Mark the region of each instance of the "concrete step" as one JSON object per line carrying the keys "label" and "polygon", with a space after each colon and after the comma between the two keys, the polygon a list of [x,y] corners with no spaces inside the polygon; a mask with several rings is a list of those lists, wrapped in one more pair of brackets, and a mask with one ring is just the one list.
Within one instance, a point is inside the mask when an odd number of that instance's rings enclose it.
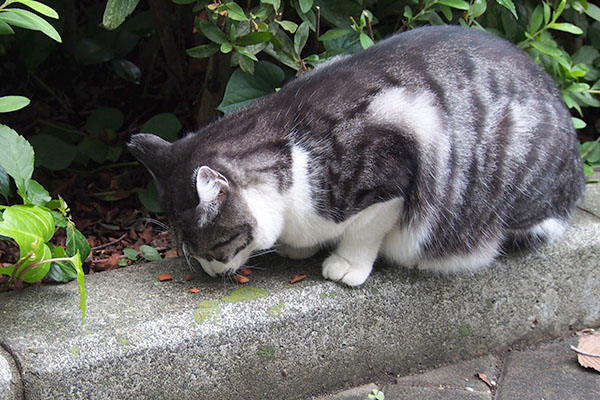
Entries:
{"label": "concrete step", "polygon": [[[0,388],[0,397],[36,399],[84,398],[88,399],[127,398],[175,399],[187,397],[203,399],[305,399],[372,382],[383,374],[404,375],[427,368],[564,335],[571,327],[600,326],[600,187],[590,185],[584,206],[564,240],[540,251],[507,256],[480,273],[447,277],[422,274],[407,269],[379,264],[366,284],[354,289],[322,279],[319,269],[324,255],[297,263],[271,255],[251,260],[257,266],[249,284],[239,285],[211,278],[198,271],[190,282],[184,279],[191,272],[181,259],[168,260],[87,276],[88,313],[84,326],[79,325],[77,284],[39,286],[0,294],[0,344],[6,351],[0,353],[0,386],[9,381],[8,390]],[[309,275],[304,281],[290,285],[289,280],[299,272]],[[157,275],[166,272],[173,274],[173,281],[158,282]],[[189,293],[191,287],[198,287],[199,293]]]}

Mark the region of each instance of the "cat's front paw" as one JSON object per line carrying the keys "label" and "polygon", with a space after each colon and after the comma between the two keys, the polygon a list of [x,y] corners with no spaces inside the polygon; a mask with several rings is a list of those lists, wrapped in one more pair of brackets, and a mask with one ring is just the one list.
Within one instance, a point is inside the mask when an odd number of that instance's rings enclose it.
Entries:
{"label": "cat's front paw", "polygon": [[292,259],[299,260],[309,258],[316,254],[319,250],[319,246],[307,247],[293,247],[283,243],[279,243],[276,247],[276,253],[280,256]]}
{"label": "cat's front paw", "polygon": [[331,254],[323,263],[323,268],[322,273],[325,278],[335,281],[340,281],[350,286],[358,286],[365,282],[371,271],[371,266],[365,266],[355,265],[344,258],[336,254]]}

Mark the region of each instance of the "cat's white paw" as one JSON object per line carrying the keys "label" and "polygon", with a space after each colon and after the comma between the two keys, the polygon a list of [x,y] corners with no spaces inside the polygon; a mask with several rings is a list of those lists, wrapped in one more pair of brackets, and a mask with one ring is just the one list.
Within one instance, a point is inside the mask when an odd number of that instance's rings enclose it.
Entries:
{"label": "cat's white paw", "polygon": [[316,254],[319,250],[319,246],[307,247],[293,247],[283,243],[279,243],[276,247],[276,253],[280,256],[292,259],[299,260],[309,258]]}
{"label": "cat's white paw", "polygon": [[331,254],[323,263],[323,269],[322,273],[325,278],[335,281],[340,281],[350,286],[358,286],[365,282],[369,275],[372,268],[364,268],[359,266],[355,266],[347,260],[335,254]]}

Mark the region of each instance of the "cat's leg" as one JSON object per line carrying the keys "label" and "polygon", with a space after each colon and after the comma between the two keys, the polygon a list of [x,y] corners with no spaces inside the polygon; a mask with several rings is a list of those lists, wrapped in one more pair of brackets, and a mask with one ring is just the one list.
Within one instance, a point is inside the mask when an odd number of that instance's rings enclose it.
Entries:
{"label": "cat's leg", "polygon": [[278,243],[275,248],[277,254],[283,257],[298,260],[309,258],[316,254],[320,250],[320,246],[316,245],[307,247],[295,247],[282,243]]}
{"label": "cat's leg", "polygon": [[339,281],[351,286],[356,286],[364,283],[370,274],[384,237],[398,222],[401,204],[399,198],[383,203],[379,203],[369,207],[353,217],[344,231],[337,247],[323,263],[323,276],[328,279]]}

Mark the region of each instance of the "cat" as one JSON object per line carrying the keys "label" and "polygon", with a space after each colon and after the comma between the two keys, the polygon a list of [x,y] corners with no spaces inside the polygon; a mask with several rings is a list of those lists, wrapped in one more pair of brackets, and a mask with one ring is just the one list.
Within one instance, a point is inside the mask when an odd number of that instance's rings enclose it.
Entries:
{"label": "cat", "polygon": [[273,248],[281,255],[297,259],[311,257],[325,245],[335,246],[322,265],[323,277],[353,286],[365,283],[379,255],[396,264],[444,273],[473,270],[486,266],[513,244],[533,245],[556,240],[568,229],[575,208],[582,196],[585,182],[572,120],[551,77],[516,46],[487,32],[454,26],[423,27],[394,35],[355,55],[337,57],[285,85],[279,92],[264,97],[171,144],[152,134],[133,134],[128,147],[154,177],[177,239],[210,276],[232,273],[242,266],[255,251]]}

